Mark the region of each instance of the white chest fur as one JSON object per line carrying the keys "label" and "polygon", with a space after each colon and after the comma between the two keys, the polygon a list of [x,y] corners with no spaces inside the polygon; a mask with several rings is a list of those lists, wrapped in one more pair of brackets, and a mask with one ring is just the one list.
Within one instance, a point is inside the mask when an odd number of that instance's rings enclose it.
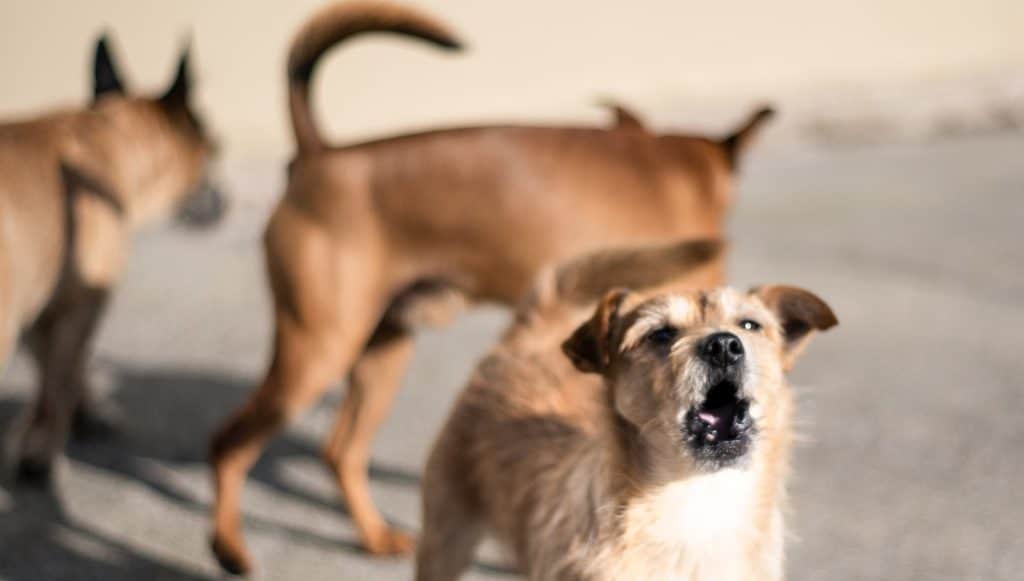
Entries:
{"label": "white chest fur", "polygon": [[753,518],[756,500],[756,476],[748,470],[728,469],[663,486],[635,500],[622,515],[623,534],[612,550],[602,556],[600,568],[593,569],[599,579],[634,579],[694,581],[746,581],[752,578],[750,541],[755,529]]}

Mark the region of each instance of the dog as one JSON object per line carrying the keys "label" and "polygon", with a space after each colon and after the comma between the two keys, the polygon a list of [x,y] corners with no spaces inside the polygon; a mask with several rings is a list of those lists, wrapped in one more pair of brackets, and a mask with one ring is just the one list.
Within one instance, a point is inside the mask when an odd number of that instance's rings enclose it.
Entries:
{"label": "dog", "polygon": [[85,108],[60,111],[30,120],[0,124],[0,366],[8,359],[19,341],[23,341],[39,370],[38,392],[11,447],[18,480],[43,484],[48,483],[54,458],[62,449],[72,427],[79,435],[111,426],[90,396],[85,373],[90,346],[109,295],[121,273],[133,230],[176,211],[188,224],[211,225],[224,213],[224,199],[207,178],[213,147],[190,103],[189,50],[182,51],[172,83],[158,96],[132,96],[127,93],[104,34],[95,45],[92,104]]}
{"label": "dog", "polygon": [[[720,235],[731,200],[734,172],[740,157],[772,110],[760,109],[741,128],[722,139],[652,133],[623,108],[611,129],[525,126],[489,126],[430,131],[341,147],[328,147],[321,138],[309,104],[309,85],[319,58],[339,42],[369,32],[399,33],[445,49],[457,49],[461,44],[444,25],[411,9],[376,2],[327,6],[302,27],[291,45],[287,66],[291,119],[298,151],[289,167],[287,191],[269,220],[264,239],[267,269],[276,320],[272,360],[260,387],[212,438],[210,457],[215,489],[212,548],[223,568],[241,574],[252,569],[240,526],[240,494],[247,472],[268,440],[316,400],[335,380],[348,376],[348,392],[322,454],[341,490],[365,549],[378,555],[407,553],[413,545],[410,535],[388,526],[372,502],[367,481],[367,462],[373,436],[390,407],[411,353],[414,329],[449,319],[463,303],[482,302],[515,305],[543,266],[614,242],[640,242]],[[706,264],[703,275],[710,284],[720,280],[723,265]]]}
{"label": "dog", "polygon": [[[793,413],[792,395],[783,375],[811,336],[838,323],[828,304],[808,291],[786,286],[764,286],[744,293],[725,287],[698,291],[689,280],[639,276],[629,266],[635,262],[642,273],[678,273],[685,262],[666,268],[665,249],[616,251],[571,263],[546,280],[522,308],[496,348],[480,364],[458,400],[431,453],[423,481],[423,530],[417,558],[418,581],[456,580],[471,561],[482,533],[493,531],[528,579],[741,581],[781,579],[783,542],[782,504]],[[635,290],[612,288],[625,283]]]}

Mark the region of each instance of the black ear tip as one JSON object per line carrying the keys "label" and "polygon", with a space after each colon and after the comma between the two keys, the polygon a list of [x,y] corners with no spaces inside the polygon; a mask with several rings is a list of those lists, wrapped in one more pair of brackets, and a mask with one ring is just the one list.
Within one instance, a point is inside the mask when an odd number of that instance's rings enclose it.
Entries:
{"label": "black ear tip", "polygon": [[179,53],[179,63],[185,63],[190,60],[194,43],[194,35],[191,30],[187,30],[182,36],[181,39]]}
{"label": "black ear tip", "polygon": [[109,57],[111,40],[112,36],[110,31],[105,29],[97,36],[95,43],[95,47],[97,55],[103,54],[105,56]]}
{"label": "black ear tip", "polygon": [[111,36],[108,31],[103,31],[98,37],[96,41],[93,65],[93,94],[95,98],[108,93],[124,93],[124,86],[117,71],[109,44]]}

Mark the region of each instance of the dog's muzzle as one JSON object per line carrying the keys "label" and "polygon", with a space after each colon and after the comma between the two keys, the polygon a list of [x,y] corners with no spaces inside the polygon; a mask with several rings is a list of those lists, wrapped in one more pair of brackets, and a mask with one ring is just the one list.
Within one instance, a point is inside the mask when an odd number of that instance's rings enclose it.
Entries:
{"label": "dog's muzzle", "polygon": [[693,451],[698,461],[709,468],[716,469],[731,465],[749,452],[754,428],[754,421],[750,414],[750,400],[745,396],[743,388],[743,368],[745,355],[742,343],[739,338],[730,333],[716,333],[705,338],[697,347],[697,355],[708,368],[708,383],[701,401],[686,412],[683,426],[684,438]]}
{"label": "dog's muzzle", "polygon": [[189,227],[198,228],[205,228],[210,227],[218,223],[226,213],[228,204],[225,196],[214,186],[210,182],[204,181],[193,194],[186,198],[179,210],[177,216],[179,222]]}

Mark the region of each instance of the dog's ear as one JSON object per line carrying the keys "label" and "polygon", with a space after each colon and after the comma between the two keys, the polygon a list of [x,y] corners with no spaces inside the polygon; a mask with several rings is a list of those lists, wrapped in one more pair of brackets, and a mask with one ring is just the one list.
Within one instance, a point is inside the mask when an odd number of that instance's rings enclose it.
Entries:
{"label": "dog's ear", "polygon": [[634,112],[622,104],[610,99],[601,101],[599,104],[609,109],[612,113],[614,117],[614,129],[647,132],[646,125],[640,117]]}
{"label": "dog's ear", "polygon": [[159,100],[166,105],[184,105],[188,103],[188,99],[191,86],[191,69],[190,65],[191,57],[191,40],[186,42],[180,54],[176,70],[175,76],[168,88]]}
{"label": "dog's ear", "polygon": [[95,47],[93,65],[93,102],[97,101],[101,97],[108,94],[125,94],[125,89],[112,57],[107,34],[103,34],[97,41]]}
{"label": "dog's ear", "polygon": [[799,288],[781,285],[771,285],[753,288],[750,292],[756,296],[773,312],[780,324],[784,343],[783,348],[784,368],[788,371],[815,331],[824,331],[838,324],[838,320],[829,306],[822,299],[810,292]]}
{"label": "dog's ear", "polygon": [[623,289],[616,289],[606,293],[590,319],[579,327],[574,332],[562,345],[562,350],[580,371],[591,373],[603,373],[610,364],[613,346],[611,344],[611,331],[619,314],[619,310],[629,292]]}
{"label": "dog's ear", "polygon": [[754,111],[745,122],[732,133],[720,141],[730,167],[734,171],[738,169],[740,158],[761,131],[764,123],[774,117],[775,111],[773,107],[764,105]]}

